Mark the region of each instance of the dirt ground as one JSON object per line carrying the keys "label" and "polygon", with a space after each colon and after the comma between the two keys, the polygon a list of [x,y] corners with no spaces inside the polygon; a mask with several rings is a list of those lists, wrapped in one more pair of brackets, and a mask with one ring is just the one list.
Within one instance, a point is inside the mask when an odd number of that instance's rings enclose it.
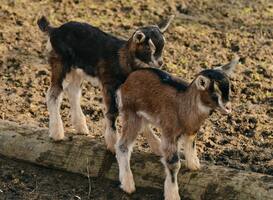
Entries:
{"label": "dirt ground", "polygon": [[[202,127],[198,134],[198,154],[201,159],[220,165],[273,175],[273,56],[273,2],[269,0],[246,1],[225,0],[221,1],[213,0],[162,0],[158,1],[150,0],[145,1],[119,0],[110,1],[84,0],[60,0],[56,1],[50,0],[33,1],[21,0],[4,0],[0,6],[0,118],[24,124],[29,124],[44,127],[48,127],[48,113],[46,109],[45,96],[50,80],[50,71],[47,63],[45,47],[47,39],[45,35],[40,32],[36,24],[37,19],[42,15],[46,15],[52,24],[57,26],[70,20],[89,22],[105,31],[127,39],[137,27],[155,23],[172,14],[176,14],[175,20],[165,35],[167,43],[164,52],[165,70],[190,81],[196,73],[203,69],[226,63],[236,52],[241,58],[241,62],[232,78],[232,94],[233,112],[228,116],[223,116],[217,113],[213,114]],[[93,87],[86,81],[83,85],[82,107],[86,116],[91,135],[95,138],[103,138],[103,116],[101,104],[102,100],[99,89]],[[20,182],[23,175],[13,166],[26,167],[41,180],[43,176],[53,176],[48,179],[47,187],[50,191],[50,182],[59,182],[58,173],[65,174],[61,172],[53,171],[1,159],[0,161],[7,173],[15,172]],[[55,187],[51,186],[59,195],[74,194],[73,189],[86,197],[87,179],[78,178],[85,183],[83,187],[70,181],[69,184],[59,191]],[[71,130],[71,124],[69,118],[69,104],[65,97],[61,110],[66,130]],[[14,191],[27,196],[25,199],[31,199],[34,188],[32,181],[32,189],[27,190],[18,186]],[[144,151],[149,151],[146,141],[140,136],[136,145]],[[42,192],[47,190],[40,189],[33,192],[39,196]],[[1,177],[6,183],[4,187],[8,187],[10,180]],[[103,196],[105,192],[102,188],[97,190]],[[58,199],[70,199],[65,197],[58,196]],[[101,185],[95,179],[93,184]]]}
{"label": "dirt ground", "polygon": [[78,175],[56,170],[48,169],[27,163],[17,162],[0,156],[0,200],[60,200],[114,200],[112,199],[121,200],[161,200],[163,195],[162,191],[150,188],[138,188],[137,192],[131,195],[128,195],[119,188],[119,182],[115,182],[104,179],[91,179]]}

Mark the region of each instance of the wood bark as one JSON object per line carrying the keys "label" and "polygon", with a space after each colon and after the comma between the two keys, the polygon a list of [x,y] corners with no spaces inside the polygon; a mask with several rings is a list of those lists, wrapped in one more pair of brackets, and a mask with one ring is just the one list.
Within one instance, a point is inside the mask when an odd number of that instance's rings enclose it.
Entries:
{"label": "wood bark", "polygon": [[[115,157],[105,149],[104,141],[100,140],[95,140],[85,136],[74,135],[68,134],[68,139],[61,142],[54,142],[48,138],[48,130],[40,128],[27,126],[21,126],[11,122],[5,121],[0,121],[0,154],[4,156],[29,162],[48,167],[55,168],[92,177],[104,177],[114,180],[118,180],[118,169]],[[221,199],[225,200],[232,199],[245,200],[258,199],[262,200],[273,199],[273,176],[250,172],[237,170],[219,166],[211,165],[204,162],[201,171],[192,172],[184,168],[182,160],[182,167],[179,173],[178,177],[181,199],[200,199],[204,200]],[[163,166],[157,156],[136,150],[132,153],[131,164],[136,186],[147,187],[151,187],[163,189],[165,175]]]}

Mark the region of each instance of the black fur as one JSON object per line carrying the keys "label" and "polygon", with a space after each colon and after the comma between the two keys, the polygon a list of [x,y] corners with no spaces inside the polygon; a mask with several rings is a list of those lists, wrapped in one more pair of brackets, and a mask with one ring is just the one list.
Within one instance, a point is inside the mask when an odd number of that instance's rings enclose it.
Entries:
{"label": "black fur", "polygon": [[210,88],[209,88],[212,99],[216,102],[218,102],[218,98],[217,97],[214,93],[214,89],[213,85],[215,81],[217,83],[222,94],[222,99],[224,103],[228,101],[229,101],[230,83],[228,76],[222,71],[218,70],[209,69],[201,72],[199,73],[202,75],[209,78],[211,81]]}
{"label": "black fur", "polygon": [[194,150],[196,143],[195,139],[192,144],[192,147]]}
{"label": "black fur", "polygon": [[119,150],[123,153],[129,152],[128,151],[128,149],[126,145],[125,144],[121,144],[119,147]]}
{"label": "black fur", "polygon": [[156,68],[142,68],[138,70],[146,70],[150,71],[154,73],[159,77],[160,81],[164,84],[166,84],[174,88],[178,91],[186,91],[188,87],[188,83],[185,82],[181,80],[175,80],[171,75],[166,72]]}
{"label": "black fur", "polygon": [[167,160],[167,163],[171,165],[177,163],[179,161],[179,157],[178,153],[175,153],[173,154],[171,159]]}
{"label": "black fur", "polygon": [[53,30],[50,35],[50,40],[53,48],[57,54],[62,56],[62,58],[66,65],[69,72],[72,66],[76,66],[83,69],[85,73],[91,76],[100,76],[98,69],[98,63],[103,60],[109,63],[108,71],[114,76],[115,80],[121,79],[122,83],[125,79],[125,77],[122,77],[122,72],[118,60],[118,51],[126,42],[102,31],[97,28],[85,23],[73,22],[69,22]]}
{"label": "black fur", "polygon": [[[169,165],[173,165],[179,162],[179,158],[180,159],[178,154],[177,152],[173,154],[171,159],[167,160],[167,162]],[[170,175],[171,173],[171,178],[173,183],[175,182],[175,178],[174,174],[175,176],[174,171],[176,170],[171,167],[169,167]]]}
{"label": "black fur", "polygon": [[[140,66],[134,66],[135,58],[137,58],[148,65],[151,60],[151,49],[145,51],[145,45],[148,44],[148,38],[152,40],[156,48],[156,56],[160,57],[164,44],[164,39],[157,26],[144,27],[139,29],[145,34],[145,43],[137,44],[138,45],[134,52],[134,48],[131,49],[130,43],[132,40],[127,41],[116,37],[104,32],[97,28],[87,23],[71,22],[66,23],[57,28],[51,27],[48,21],[44,16],[36,22],[41,30],[48,33],[53,50],[61,58],[62,66],[60,80],[58,80],[59,86],[62,89],[62,82],[66,75],[73,68],[81,68],[87,75],[98,77],[101,83],[103,88],[107,91],[105,95],[110,99],[110,104],[106,114],[106,117],[112,121],[111,127],[115,130],[115,121],[118,111],[115,101],[115,93],[117,89],[126,79],[129,73]],[[123,49],[126,55],[120,56],[121,49]],[[128,59],[124,65],[124,59]],[[150,57],[148,60],[147,56]]]}
{"label": "black fur", "polygon": [[174,170],[170,169],[168,170],[170,170],[171,178],[172,183],[175,183],[175,177]]}
{"label": "black fur", "polygon": [[[204,70],[198,74],[205,76],[211,80],[211,82],[209,88],[210,94],[212,99],[217,103],[218,103],[218,98],[215,93],[214,88],[214,82],[216,82],[217,83],[222,94],[222,99],[224,103],[228,101],[229,101],[230,83],[228,76],[223,72],[219,70],[207,69],[209,70]],[[152,72],[156,74],[159,78],[163,84],[166,84],[174,88],[178,91],[186,91],[189,85],[188,83],[182,80],[178,79],[174,79],[171,75],[166,72],[156,68],[142,68],[137,70],[147,70]]]}
{"label": "black fur", "polygon": [[162,35],[162,34],[157,26],[149,26],[141,28],[139,30],[144,33],[145,37],[144,43],[145,49],[141,51],[137,51],[136,53],[136,57],[139,59],[148,63],[151,62],[151,54],[149,46],[149,39],[151,39],[153,43],[156,47],[156,50],[154,54],[155,59],[157,59],[161,56],[164,45],[164,39]]}

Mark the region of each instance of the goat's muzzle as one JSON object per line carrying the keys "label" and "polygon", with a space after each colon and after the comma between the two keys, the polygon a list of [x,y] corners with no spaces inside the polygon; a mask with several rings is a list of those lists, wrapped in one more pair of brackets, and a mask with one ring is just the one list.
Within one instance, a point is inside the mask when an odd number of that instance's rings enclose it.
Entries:
{"label": "goat's muzzle", "polygon": [[158,68],[162,67],[164,64],[163,60],[160,59],[153,62],[150,62],[149,65],[153,67]]}
{"label": "goat's muzzle", "polygon": [[231,107],[231,103],[229,102],[225,103],[227,104],[221,104],[219,105],[219,109],[222,114],[227,114],[231,113],[231,109],[232,111]]}

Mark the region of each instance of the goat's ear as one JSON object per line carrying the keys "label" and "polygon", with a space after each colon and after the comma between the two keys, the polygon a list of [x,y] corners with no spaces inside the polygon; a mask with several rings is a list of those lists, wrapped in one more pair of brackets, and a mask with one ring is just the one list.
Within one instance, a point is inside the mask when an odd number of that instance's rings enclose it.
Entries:
{"label": "goat's ear", "polygon": [[196,78],[195,83],[197,87],[197,89],[201,90],[205,90],[209,87],[210,81],[208,78],[202,75],[200,75]]}
{"label": "goat's ear", "polygon": [[145,35],[142,31],[138,30],[134,33],[133,38],[133,42],[137,43],[141,43],[144,42],[145,38]]}
{"label": "goat's ear", "polygon": [[173,20],[175,16],[176,15],[172,15],[169,17],[170,18],[159,23],[158,27],[161,33],[164,33],[166,31]]}
{"label": "goat's ear", "polygon": [[238,55],[235,55],[233,59],[228,63],[225,65],[218,67],[217,67],[213,69],[220,70],[221,70],[227,74],[228,76],[231,75],[236,66],[239,62],[239,58],[240,59]]}

